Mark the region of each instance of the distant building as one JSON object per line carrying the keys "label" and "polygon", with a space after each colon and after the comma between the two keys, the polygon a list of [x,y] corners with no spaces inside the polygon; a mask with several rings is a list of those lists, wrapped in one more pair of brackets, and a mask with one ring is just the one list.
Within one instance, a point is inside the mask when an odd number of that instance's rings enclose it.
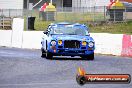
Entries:
{"label": "distant building", "polygon": [[[100,6],[106,6],[108,4],[109,0],[52,0],[54,5],[57,7],[85,7]],[[20,9],[27,8],[27,0],[0,0],[0,9]],[[35,8],[39,8],[40,7],[46,2],[50,2],[50,0],[29,0],[29,3],[33,3],[34,6],[37,2],[41,1],[41,2],[37,4]]]}
{"label": "distant building", "polygon": [[0,9],[23,9],[23,0],[0,0]]}
{"label": "distant building", "polygon": [[[110,1],[111,0],[52,0],[54,5],[57,7],[86,7],[101,6],[107,6]],[[27,8],[27,0],[0,0],[0,9],[20,9]],[[39,8],[46,2],[48,2],[49,4],[50,0],[33,0],[29,0],[29,3],[33,3],[34,6],[37,2],[37,4],[35,7],[35,8]],[[124,1],[131,2],[132,4],[132,0],[121,0],[119,1]],[[41,2],[39,3],[38,3],[39,1]]]}
{"label": "distant building", "polygon": [[[54,5],[57,7],[87,7],[100,6],[104,6],[108,5],[109,1],[110,0],[52,0]],[[42,1],[38,4],[37,4],[35,8],[39,8],[40,7],[46,2],[50,2],[50,0],[41,0],[43,1],[39,0],[29,0],[30,3],[33,3],[34,6],[37,2]],[[27,0],[24,0],[24,8],[26,8],[27,4],[27,2],[26,4]]]}

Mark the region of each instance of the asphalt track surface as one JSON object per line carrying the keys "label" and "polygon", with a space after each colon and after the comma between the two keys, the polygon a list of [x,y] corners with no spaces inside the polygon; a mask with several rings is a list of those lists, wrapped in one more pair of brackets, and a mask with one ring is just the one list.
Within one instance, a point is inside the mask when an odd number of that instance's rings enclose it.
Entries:
{"label": "asphalt track surface", "polygon": [[32,50],[24,49],[10,48],[0,47],[0,88],[132,88],[132,82],[129,84],[87,84],[83,86],[78,85],[76,81],[76,77],[77,69],[80,65],[82,67],[90,74],[128,74],[132,75],[132,58],[124,57],[111,56],[99,55],[95,55],[95,59],[94,61],[82,60],[78,57],[70,58],[72,57],[57,57],[53,58],[56,60],[48,60],[44,58],[40,58],[41,54],[40,50]]}

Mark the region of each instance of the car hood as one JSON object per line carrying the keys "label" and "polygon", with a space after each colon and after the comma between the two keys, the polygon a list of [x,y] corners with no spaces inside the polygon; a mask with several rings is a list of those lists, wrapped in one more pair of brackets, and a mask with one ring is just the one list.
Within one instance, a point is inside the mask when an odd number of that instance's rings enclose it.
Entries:
{"label": "car hood", "polygon": [[74,35],[52,35],[53,40],[54,39],[61,40],[80,40],[78,41],[87,40],[93,40],[90,36],[86,36]]}

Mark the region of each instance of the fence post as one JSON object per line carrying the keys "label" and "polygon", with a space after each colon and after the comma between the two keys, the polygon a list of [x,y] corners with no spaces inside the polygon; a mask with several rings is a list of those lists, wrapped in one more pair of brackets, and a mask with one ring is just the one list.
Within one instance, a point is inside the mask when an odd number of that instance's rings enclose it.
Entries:
{"label": "fence post", "polygon": [[84,17],[85,11],[85,7],[83,7],[83,20],[82,18],[83,22],[85,19],[85,15]]}
{"label": "fence post", "polygon": [[104,5],[104,21],[106,21],[106,8],[105,10],[106,7]]}
{"label": "fence post", "polygon": [[124,20],[126,23],[127,17],[126,19],[127,16],[126,9],[125,7],[125,11],[123,15]]}
{"label": "fence post", "polygon": [[57,20],[57,10],[55,13],[55,23]]}
{"label": "fence post", "polygon": [[65,16],[64,21],[66,21],[66,7],[64,7],[64,12]]}
{"label": "fence post", "polygon": [[115,16],[116,14],[114,9],[113,13],[114,11],[114,23],[115,21]]}
{"label": "fence post", "polygon": [[28,8],[26,11],[26,16],[27,14],[26,19],[26,30],[28,30]]}
{"label": "fence post", "polygon": [[2,15],[0,16],[4,16],[3,12],[3,8],[2,10]]}
{"label": "fence post", "polygon": [[93,12],[93,23],[95,20],[95,7],[94,5]]}
{"label": "fence post", "polygon": [[10,16],[10,8],[9,10],[9,18]]}

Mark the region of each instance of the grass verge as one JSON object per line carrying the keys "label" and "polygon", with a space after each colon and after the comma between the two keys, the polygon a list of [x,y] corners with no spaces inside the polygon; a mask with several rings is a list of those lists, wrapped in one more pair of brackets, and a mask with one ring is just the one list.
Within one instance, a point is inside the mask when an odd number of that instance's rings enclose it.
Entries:
{"label": "grass verge", "polygon": [[92,27],[94,26],[91,26],[90,29],[91,29],[90,32],[95,33],[108,33],[121,34],[132,34],[132,21],[128,21],[130,22],[123,23],[119,23],[105,24],[97,26]]}
{"label": "grass verge", "polygon": [[[106,33],[121,34],[132,34],[132,21],[128,21],[130,22],[118,23],[111,23],[109,24],[105,23],[101,25],[94,26],[90,26],[92,25],[86,23],[87,26],[89,26],[91,34],[92,33]],[[45,31],[50,23],[54,23],[51,21],[44,21],[36,20],[35,23],[35,27],[36,31]],[[78,23],[82,23],[82,24],[86,22],[80,22]]]}

